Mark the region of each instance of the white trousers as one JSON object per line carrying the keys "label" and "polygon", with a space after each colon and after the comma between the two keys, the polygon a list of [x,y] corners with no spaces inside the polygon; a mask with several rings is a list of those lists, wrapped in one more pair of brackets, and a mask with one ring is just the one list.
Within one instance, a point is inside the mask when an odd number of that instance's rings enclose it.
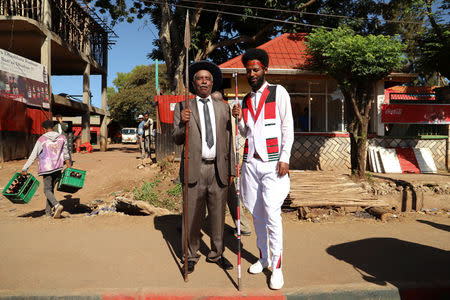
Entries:
{"label": "white trousers", "polygon": [[260,258],[265,261],[269,262],[273,269],[277,268],[281,268],[281,261],[283,249],[283,233],[282,226],[281,207],[290,190],[290,179],[288,175],[282,177],[278,177],[276,170],[278,162],[264,162],[259,159],[252,159],[248,162],[243,162],[241,188],[243,201],[245,205],[252,214],[255,231],[257,238],[257,246],[260,252]]}

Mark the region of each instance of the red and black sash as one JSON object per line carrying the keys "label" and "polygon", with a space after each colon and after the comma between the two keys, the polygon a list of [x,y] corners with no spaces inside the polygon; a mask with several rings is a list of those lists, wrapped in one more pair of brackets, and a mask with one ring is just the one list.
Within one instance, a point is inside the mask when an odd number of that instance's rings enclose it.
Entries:
{"label": "red and black sash", "polygon": [[245,123],[247,123],[248,117],[248,112],[250,112],[253,117],[255,124],[260,114],[262,109],[265,103],[265,111],[264,115],[265,119],[274,119],[276,116],[276,103],[275,98],[276,86],[271,86],[267,85],[262,94],[259,102],[257,110],[255,114],[251,99],[251,93],[248,93],[244,98],[242,105],[243,115]]}
{"label": "red and black sash", "polygon": [[[242,108],[244,121],[247,125],[248,119],[248,112],[252,115],[255,125],[261,112],[263,106],[265,106],[264,113],[264,120],[272,119],[276,118],[276,85],[267,85],[263,92],[259,101],[258,107],[255,114],[251,99],[251,93],[247,94],[244,98],[242,105]],[[279,146],[278,145],[278,140],[276,137],[266,138],[267,152],[270,160],[278,159]],[[248,153],[248,140],[246,138],[244,148],[244,160],[246,160]],[[275,125],[275,121],[274,122],[267,125]]]}

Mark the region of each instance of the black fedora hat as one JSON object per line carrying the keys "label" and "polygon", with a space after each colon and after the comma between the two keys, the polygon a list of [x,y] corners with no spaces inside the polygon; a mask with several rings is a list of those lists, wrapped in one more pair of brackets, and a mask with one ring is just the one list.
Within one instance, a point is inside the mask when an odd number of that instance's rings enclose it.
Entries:
{"label": "black fedora hat", "polygon": [[200,60],[191,64],[189,67],[189,91],[194,94],[195,94],[195,90],[193,84],[192,85],[194,75],[199,71],[202,70],[206,70],[210,72],[212,74],[213,78],[213,85],[211,93],[215,91],[220,90],[222,85],[222,73],[219,67],[215,64],[209,61],[204,60]]}

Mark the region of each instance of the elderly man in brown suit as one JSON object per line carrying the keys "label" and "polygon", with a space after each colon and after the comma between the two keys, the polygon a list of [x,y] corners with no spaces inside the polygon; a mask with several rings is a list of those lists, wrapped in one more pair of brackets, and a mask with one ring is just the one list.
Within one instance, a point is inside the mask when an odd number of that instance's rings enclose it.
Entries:
{"label": "elderly man in brown suit", "polygon": [[[233,141],[230,110],[229,106],[221,101],[213,100],[210,93],[221,88],[222,74],[217,65],[207,61],[198,61],[189,66],[190,91],[197,96],[189,101],[189,109],[185,108],[184,102],[178,103],[175,108],[174,117],[173,139],[176,144],[181,145],[185,143],[185,125],[189,124],[189,144],[188,197],[187,219],[188,251],[187,263],[188,273],[192,273],[200,257],[198,253],[200,246],[201,228],[205,218],[205,207],[208,211],[208,227],[210,231],[211,248],[205,261],[218,264],[223,269],[229,270],[234,267],[223,255],[224,248],[223,239],[224,231],[225,209],[227,198],[228,187],[232,182],[236,172],[235,167],[235,156],[232,145]],[[180,168],[180,179],[184,184],[184,148]],[[184,221],[182,241],[184,241]]]}

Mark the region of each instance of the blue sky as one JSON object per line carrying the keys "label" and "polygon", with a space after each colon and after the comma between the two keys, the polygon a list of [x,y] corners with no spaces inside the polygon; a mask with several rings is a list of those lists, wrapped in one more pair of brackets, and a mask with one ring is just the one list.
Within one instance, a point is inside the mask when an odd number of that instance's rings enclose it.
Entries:
{"label": "blue sky", "polygon": [[[153,47],[152,43],[158,33],[156,29],[149,19],[145,20],[140,20],[136,19],[133,23],[119,23],[113,28],[119,37],[115,45],[111,45],[108,55],[108,75],[107,86],[113,86],[112,82],[116,77],[117,72],[127,73],[131,71],[136,65],[151,64],[155,62],[146,57],[147,53],[151,52]],[[52,76],[51,81],[53,92],[55,94],[64,93],[72,95],[82,95],[82,75],[77,76]],[[92,96],[92,104],[97,107],[101,107],[101,75],[92,75],[90,84]],[[450,16],[444,16],[446,22]],[[130,0],[127,0],[127,4],[129,4]]]}
{"label": "blue sky", "polygon": [[[113,29],[119,37],[115,45],[111,45],[108,54],[108,71],[107,86],[113,86],[112,82],[116,77],[117,72],[127,73],[131,71],[136,65],[151,64],[155,62],[146,57],[147,53],[151,52],[153,47],[152,43],[159,32],[149,20],[147,26],[143,20],[137,20],[130,24],[125,22],[116,25]],[[65,93],[71,95],[82,95],[82,75],[77,76],[52,76],[51,81],[53,94]],[[90,88],[93,96],[92,101],[93,106],[101,107],[101,75],[91,75]]]}

